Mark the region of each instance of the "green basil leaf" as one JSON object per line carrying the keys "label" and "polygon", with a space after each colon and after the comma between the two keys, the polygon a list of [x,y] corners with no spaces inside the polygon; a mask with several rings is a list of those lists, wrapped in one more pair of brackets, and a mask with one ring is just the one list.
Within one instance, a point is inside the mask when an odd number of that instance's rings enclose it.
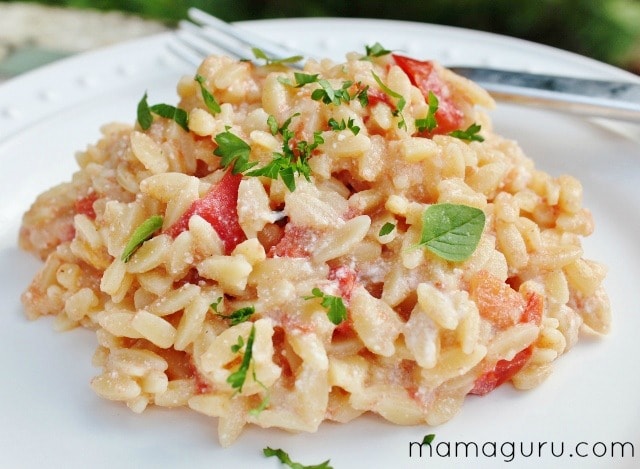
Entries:
{"label": "green basil leaf", "polygon": [[429,206],[424,212],[422,218],[422,231],[419,245],[424,246],[432,252],[445,260],[457,262],[465,260],[473,254],[480,240],[485,224],[485,213],[480,209],[464,205],[444,203]]}
{"label": "green basil leaf", "polygon": [[135,251],[159,229],[162,227],[163,221],[163,217],[159,215],[153,215],[138,226],[134,231],[131,237],[125,247],[121,255],[121,261],[127,263]]}

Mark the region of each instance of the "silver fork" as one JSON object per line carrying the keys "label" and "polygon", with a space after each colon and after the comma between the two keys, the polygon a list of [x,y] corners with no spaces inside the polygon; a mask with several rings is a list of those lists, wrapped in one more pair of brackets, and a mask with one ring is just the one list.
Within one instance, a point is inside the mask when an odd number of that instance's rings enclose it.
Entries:
{"label": "silver fork", "polygon": [[[601,117],[640,123],[640,82],[598,80],[506,70],[464,66],[446,66],[451,70],[474,81],[485,88],[495,99],[520,104],[593,117]],[[240,29],[196,8],[189,8],[188,13],[189,21],[181,21],[176,36],[181,46],[172,50],[180,57],[195,65],[212,52],[212,47],[234,57],[250,60],[254,58],[253,49],[258,49],[271,59],[280,60],[295,57],[313,58],[313,54],[303,51],[296,51],[244,29]],[[292,61],[291,66],[300,67],[298,63]]]}

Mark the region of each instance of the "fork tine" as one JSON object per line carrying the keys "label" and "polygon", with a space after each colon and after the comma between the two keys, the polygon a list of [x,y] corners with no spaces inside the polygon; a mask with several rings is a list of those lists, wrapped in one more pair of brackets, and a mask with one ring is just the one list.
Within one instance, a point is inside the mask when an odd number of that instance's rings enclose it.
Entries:
{"label": "fork tine", "polygon": [[230,39],[226,32],[198,26],[188,21],[180,21],[179,28],[177,36],[180,41],[194,53],[200,56],[201,59],[213,53],[212,46],[232,56],[239,58],[247,58],[250,54],[250,50],[245,46],[229,40]]}
{"label": "fork tine", "polygon": [[[230,52],[239,57],[245,57],[247,50],[249,51],[253,48],[258,48],[271,58],[280,60],[293,56],[305,54],[288,47],[284,46],[262,36],[257,35],[244,29],[240,29],[226,22],[199,9],[191,7],[188,11],[188,18],[195,23],[201,26],[199,29],[207,36],[207,39],[211,39],[211,43],[225,50]],[[223,43],[225,47],[220,47],[217,42],[222,34],[225,38],[234,38],[240,45],[235,48],[227,42]],[[212,32],[218,32],[216,36],[211,35]],[[245,53],[238,53],[241,51]]]}

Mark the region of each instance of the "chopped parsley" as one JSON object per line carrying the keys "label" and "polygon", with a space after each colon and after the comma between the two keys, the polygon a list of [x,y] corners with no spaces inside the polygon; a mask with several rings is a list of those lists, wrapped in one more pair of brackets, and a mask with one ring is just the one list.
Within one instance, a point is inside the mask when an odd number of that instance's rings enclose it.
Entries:
{"label": "chopped parsley", "polygon": [[392,53],[392,51],[386,49],[378,42],[377,42],[371,46],[365,44],[365,57],[363,57],[363,60],[369,60],[372,58],[384,56]]}
{"label": "chopped parsley", "polygon": [[244,340],[242,336],[238,336],[237,343],[232,346],[231,347],[232,352],[237,353],[241,351],[244,346],[245,349],[241,363],[238,369],[227,377],[227,382],[238,392],[242,392],[242,389],[247,377],[247,372],[248,372],[252,357],[252,350],[256,331],[253,323],[245,345]]}
{"label": "chopped parsley", "polygon": [[[297,88],[316,83],[320,86],[311,92],[311,99],[328,104],[339,105],[343,103],[348,103],[354,99],[358,100],[364,108],[368,103],[367,87],[362,87],[359,83],[355,85],[356,89],[352,95],[349,90],[354,86],[353,82],[349,80],[342,82],[340,88],[334,89],[329,81],[320,77],[318,74],[307,74],[299,72],[294,72],[295,86]],[[291,83],[287,80],[281,80],[282,83],[291,86]]]}
{"label": "chopped parsley", "polygon": [[[256,330],[253,323],[245,345],[243,336],[238,336],[236,343],[230,347],[233,353],[238,353],[245,348],[242,361],[238,369],[233,373],[227,377],[227,381],[237,392],[241,392],[247,376],[251,361]],[[253,368],[252,373],[253,380],[260,385],[267,393],[258,406],[249,410],[249,415],[258,416],[262,411],[268,407],[270,400],[270,395],[266,386],[257,378],[255,370]],[[250,316],[254,311],[254,307],[244,308],[233,313],[244,311],[238,315],[242,316],[250,311]],[[222,299],[212,303],[211,307],[217,312],[217,307]],[[231,325],[235,325],[248,319],[247,317],[235,323],[232,318]],[[233,315],[223,317],[227,318],[233,316]]]}
{"label": "chopped parsley", "polygon": [[425,247],[438,256],[446,260],[456,262],[465,260],[473,254],[480,240],[485,224],[485,215],[483,211],[475,207],[446,203],[430,205],[422,214],[422,230],[419,245]]}
{"label": "chopped parsley", "polygon": [[308,84],[315,83],[319,81],[319,74],[308,74],[300,72],[294,72],[294,77],[297,88],[302,87]]}
{"label": "chopped parsley", "polygon": [[186,131],[188,131],[188,113],[183,109],[162,103],[149,106],[147,100],[147,94],[146,91],[137,106],[137,120],[143,130],[148,130],[153,122],[153,113],[161,117],[171,119]]}
{"label": "chopped parsley", "polygon": [[279,134],[283,137],[282,152],[273,154],[273,160],[264,166],[245,173],[250,176],[264,176],[273,179],[280,177],[289,190],[293,192],[295,189],[295,174],[302,175],[309,181],[311,170],[308,161],[314,150],[325,141],[318,130],[314,134],[313,141],[309,142],[302,140],[293,145],[292,140],[296,135],[289,127],[293,118],[300,115],[296,113],[290,117],[279,127],[275,117],[269,116],[267,123],[273,136]]}
{"label": "chopped parsley", "polygon": [[355,135],[359,133],[361,127],[354,125],[354,119],[350,118],[345,122],[344,118],[339,122],[333,118],[328,119],[328,124],[331,129],[335,131],[339,131],[343,130],[348,129]]}
{"label": "chopped parsley", "polygon": [[243,173],[249,176],[263,176],[273,179],[280,177],[289,190],[293,192],[295,188],[295,174],[303,175],[309,181],[311,171],[308,161],[315,149],[324,142],[320,131],[315,132],[312,142],[300,140],[293,144],[292,140],[296,135],[289,127],[291,120],[300,114],[295,114],[285,121],[282,126],[278,126],[275,117],[269,116],[267,123],[272,134],[275,135],[279,134],[283,136],[282,153],[273,153],[273,159],[263,167],[251,169],[259,163],[249,161],[251,146],[228,130],[215,136],[215,140],[218,146],[213,153],[222,158],[221,164],[225,168],[232,165],[234,174]]}
{"label": "chopped parsley", "polygon": [[121,255],[121,260],[126,263],[128,262],[135,251],[159,229],[162,227],[163,221],[163,217],[159,215],[153,215],[140,224],[134,231],[131,237],[127,243]]}
{"label": "chopped parsley", "polygon": [[195,81],[199,84],[203,100],[208,109],[210,113],[214,115],[221,112],[221,109],[219,104],[213,95],[205,86],[205,78],[198,74],[195,77]]}
{"label": "chopped parsley", "polygon": [[[431,91],[429,90],[427,98],[428,109],[426,117],[415,121],[416,127],[419,132],[427,131],[431,132],[435,130],[438,125],[435,115],[439,107],[439,102],[437,96]],[[480,124],[474,123],[464,130],[460,129],[449,132],[448,135],[462,140],[483,142],[485,138],[479,135],[481,128]]]}
{"label": "chopped parsley", "polygon": [[147,100],[147,94],[146,91],[142,98],[139,102],[137,106],[137,120],[142,129],[145,130],[149,129],[153,121],[153,117],[150,110]]}
{"label": "chopped parsley", "polygon": [[437,96],[431,91],[429,91],[427,98],[428,109],[426,118],[420,119],[416,119],[415,123],[418,130],[421,132],[426,130],[430,132],[434,130],[438,124],[435,115],[437,111],[439,106],[439,102]]}
{"label": "chopped parsley", "polygon": [[381,237],[389,234],[396,228],[395,224],[388,222],[383,225],[379,231],[378,235]]}
{"label": "chopped parsley", "polygon": [[292,461],[287,453],[281,449],[275,449],[267,447],[262,450],[265,457],[277,457],[281,463],[287,466],[292,469],[334,469],[329,464],[331,460],[327,460],[319,464],[315,465],[305,465]]}
{"label": "chopped parsley", "polygon": [[253,54],[256,59],[264,60],[266,65],[286,64],[291,63],[295,63],[299,62],[305,58],[301,55],[296,55],[288,57],[282,58],[274,58],[270,57],[260,48],[255,47],[251,49]]}
{"label": "chopped parsley", "polygon": [[329,319],[333,324],[338,325],[347,319],[347,310],[341,297],[326,294],[316,287],[312,289],[311,295],[306,297],[307,300],[317,298],[321,299],[321,304],[327,311],[327,315]]}
{"label": "chopped parsley", "polygon": [[406,105],[406,101],[404,97],[400,94],[394,91],[384,84],[380,78],[372,70],[372,75],[379,86],[384,93],[397,100],[396,105],[396,109],[393,114],[397,117],[401,117],[398,123],[398,129],[407,129],[406,122],[402,113]]}
{"label": "chopped parsley", "polygon": [[226,131],[216,135],[215,140],[218,146],[214,151],[215,155],[221,157],[221,165],[225,168],[232,166],[232,174],[244,173],[258,163],[253,162],[249,162],[251,147],[243,140],[229,131],[228,126]]}
{"label": "chopped parsley", "polygon": [[484,137],[479,134],[481,127],[478,123],[472,123],[467,129],[463,130],[455,130],[449,133],[449,135],[463,140],[470,141],[476,141],[480,142],[484,141]]}
{"label": "chopped parsley", "polygon": [[218,311],[218,306],[222,300],[222,297],[215,302],[210,305],[210,306],[218,317],[229,320],[231,327],[246,321],[255,313],[255,307],[251,306],[240,308],[234,311],[230,314],[226,315]]}

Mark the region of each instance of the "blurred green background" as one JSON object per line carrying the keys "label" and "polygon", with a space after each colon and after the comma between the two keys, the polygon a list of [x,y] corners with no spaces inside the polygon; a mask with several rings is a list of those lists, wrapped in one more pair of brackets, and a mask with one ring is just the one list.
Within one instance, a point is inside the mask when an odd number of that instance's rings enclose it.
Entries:
{"label": "blurred green background", "polygon": [[81,8],[125,11],[172,25],[185,16],[189,7],[196,6],[228,21],[269,18],[325,16],[380,18],[417,21],[456,26],[504,34],[554,46],[572,51],[640,73],[640,0],[407,0],[401,1],[381,0],[200,0],[174,1],[170,0],[41,0],[32,3]]}

